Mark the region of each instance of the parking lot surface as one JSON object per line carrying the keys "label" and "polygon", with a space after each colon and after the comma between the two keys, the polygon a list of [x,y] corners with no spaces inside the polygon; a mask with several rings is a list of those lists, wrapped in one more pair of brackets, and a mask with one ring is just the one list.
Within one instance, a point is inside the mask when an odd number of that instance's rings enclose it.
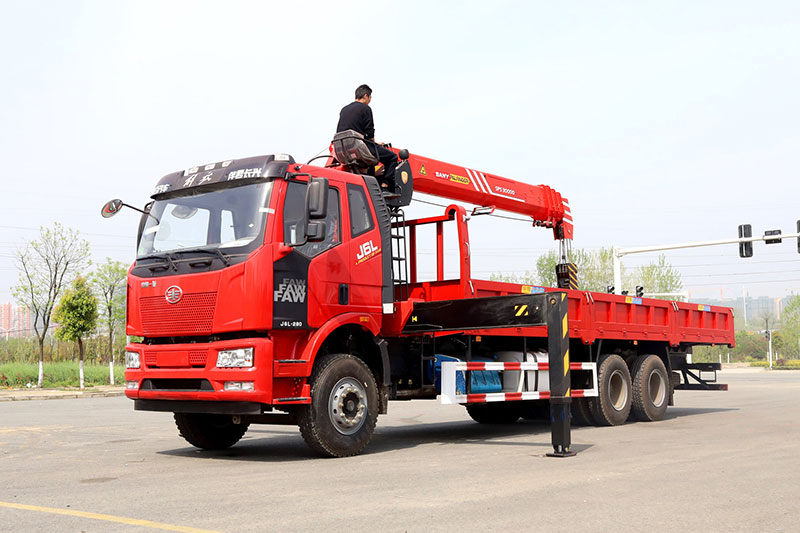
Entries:
{"label": "parking lot surface", "polygon": [[241,442],[225,452],[201,452],[179,438],[170,413],[134,412],[132,401],[118,397],[0,402],[0,530],[5,531],[303,531],[457,531],[501,530],[594,531],[798,531],[795,507],[800,496],[800,372],[744,368],[721,372],[720,381],[731,384],[728,392],[679,391],[665,421],[604,428],[574,427],[572,437],[576,457],[559,459],[544,456],[551,451],[549,425],[537,421],[492,427],[473,423],[462,407],[422,401],[390,403],[389,414],[379,419],[375,437],[362,456],[343,459],[320,459],[308,449],[294,426],[252,426]]}

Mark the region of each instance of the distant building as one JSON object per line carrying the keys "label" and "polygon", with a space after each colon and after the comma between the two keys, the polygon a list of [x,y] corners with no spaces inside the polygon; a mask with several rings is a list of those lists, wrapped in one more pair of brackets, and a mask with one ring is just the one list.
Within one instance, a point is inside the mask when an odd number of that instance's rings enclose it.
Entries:
{"label": "distant building", "polygon": [[9,302],[0,305],[0,334],[4,338],[9,338],[28,337],[33,335],[33,322],[30,310],[25,307],[16,306]]}
{"label": "distant building", "polygon": [[775,298],[767,296],[753,297],[748,296],[746,300],[746,313],[745,312],[744,298],[740,297],[722,300],[710,298],[692,297],[690,301],[710,305],[730,307],[734,309],[735,316],[744,319],[746,315],[747,323],[757,325],[763,323],[764,316],[768,316],[774,321],[779,321],[785,302],[785,298]]}

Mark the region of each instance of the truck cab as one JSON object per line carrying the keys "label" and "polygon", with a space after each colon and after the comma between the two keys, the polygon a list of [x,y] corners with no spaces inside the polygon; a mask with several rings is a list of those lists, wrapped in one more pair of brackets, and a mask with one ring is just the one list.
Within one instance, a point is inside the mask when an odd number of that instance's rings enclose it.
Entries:
{"label": "truck cab", "polygon": [[[167,175],[159,181],[141,219],[136,260],[129,272],[127,334],[139,338],[127,347],[126,395],[137,401],[137,409],[194,410],[242,414],[263,414],[273,405],[285,407],[309,402],[310,386],[297,377],[309,376],[313,355],[306,350],[319,332],[354,327],[360,336],[378,336],[384,311],[391,312],[392,306],[387,224],[378,224],[379,217],[389,218],[376,179],[331,169],[296,164],[290,156],[271,155],[206,165]],[[371,363],[377,376],[383,375],[379,353]]]}

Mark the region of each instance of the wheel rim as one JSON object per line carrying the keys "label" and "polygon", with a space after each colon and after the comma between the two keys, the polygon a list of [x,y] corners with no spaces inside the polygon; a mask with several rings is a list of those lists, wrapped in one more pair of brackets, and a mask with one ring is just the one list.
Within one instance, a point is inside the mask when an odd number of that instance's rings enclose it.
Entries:
{"label": "wheel rim", "polygon": [[363,384],[351,377],[345,377],[338,381],[331,391],[328,404],[328,413],[331,421],[338,432],[344,435],[351,435],[355,433],[364,425],[367,408],[367,394]]}
{"label": "wheel rim", "polygon": [[666,399],[666,384],[662,375],[658,372],[653,371],[650,375],[648,382],[648,393],[651,403],[656,407],[660,407]]}
{"label": "wheel rim", "polygon": [[623,373],[619,370],[615,370],[611,375],[609,381],[609,399],[612,407],[617,411],[622,411],[627,403],[628,395],[628,388],[627,388]]}

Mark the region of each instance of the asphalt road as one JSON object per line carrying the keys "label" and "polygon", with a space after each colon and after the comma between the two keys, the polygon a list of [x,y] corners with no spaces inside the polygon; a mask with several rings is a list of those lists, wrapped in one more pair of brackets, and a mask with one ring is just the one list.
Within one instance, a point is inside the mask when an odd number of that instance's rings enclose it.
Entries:
{"label": "asphalt road", "polygon": [[576,457],[561,459],[544,457],[551,450],[549,425],[531,422],[495,428],[473,423],[461,407],[428,402],[391,403],[388,415],[381,418],[373,441],[362,456],[344,459],[319,459],[308,450],[294,426],[252,426],[242,442],[224,453],[199,452],[179,438],[169,413],[134,412],[130,400],[118,397],[0,403],[0,531],[142,531],[150,529],[241,531],[328,531],[333,529],[364,531],[546,530],[551,531],[799,531],[795,508],[800,496],[800,373],[738,369],[720,374],[720,380],[730,383],[730,392],[679,392],[666,420],[655,423],[631,423],[618,428],[575,428],[572,435]]}

